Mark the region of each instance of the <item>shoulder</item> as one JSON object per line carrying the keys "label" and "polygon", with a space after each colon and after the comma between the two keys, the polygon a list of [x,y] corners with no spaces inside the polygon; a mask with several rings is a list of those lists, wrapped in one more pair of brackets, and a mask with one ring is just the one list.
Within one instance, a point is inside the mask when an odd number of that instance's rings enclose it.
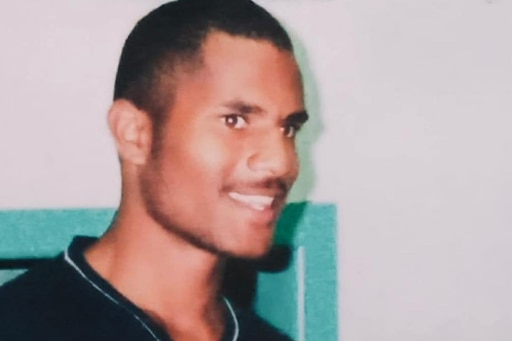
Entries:
{"label": "shoulder", "polygon": [[17,340],[20,339],[22,330],[25,335],[29,334],[36,320],[36,316],[44,316],[43,306],[47,304],[49,293],[49,289],[55,287],[54,284],[58,276],[55,272],[56,266],[53,260],[37,267],[36,269],[28,271],[14,279],[4,284],[0,287],[0,328],[3,336],[9,336],[9,339]]}
{"label": "shoulder", "polygon": [[81,272],[74,268],[60,256],[29,271],[0,287],[0,340],[17,341],[30,341],[34,340],[43,341],[66,340],[82,341],[89,340],[101,341],[114,340],[148,340],[152,339],[147,330],[141,327],[141,323],[130,314],[123,307],[112,302],[111,296],[101,294],[98,285],[86,280]]}
{"label": "shoulder", "polygon": [[64,321],[64,317],[73,316],[83,309],[83,305],[89,301],[92,295],[90,285],[81,278],[79,272],[75,271],[65,259],[64,252],[53,259],[45,260],[14,279],[0,286],[0,332],[6,320],[23,320],[27,323],[32,321],[36,323],[47,323],[54,324]]}
{"label": "shoulder", "polygon": [[44,340],[58,337],[56,333],[61,333],[68,329],[70,316],[75,316],[82,300],[76,293],[77,281],[76,276],[59,257],[41,264],[6,283],[0,287],[0,330],[2,337],[9,336],[7,340]]}
{"label": "shoulder", "polygon": [[11,305],[15,305],[19,307],[23,303],[28,301],[31,302],[38,298],[43,298],[47,295],[49,290],[55,289],[55,284],[62,280],[62,267],[55,259],[43,263],[13,279],[0,286],[0,311],[4,310]]}
{"label": "shoulder", "polygon": [[60,296],[65,295],[65,288],[71,279],[69,271],[66,268],[65,264],[57,258],[45,262],[11,280],[0,286],[0,312],[4,312],[7,309],[16,306],[18,310],[28,308],[32,309],[36,308],[41,304],[50,300],[53,301]]}

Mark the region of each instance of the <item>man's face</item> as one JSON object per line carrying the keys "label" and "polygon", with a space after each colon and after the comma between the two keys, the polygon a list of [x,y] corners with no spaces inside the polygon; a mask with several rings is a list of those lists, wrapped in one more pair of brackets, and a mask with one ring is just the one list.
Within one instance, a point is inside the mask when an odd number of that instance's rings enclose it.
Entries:
{"label": "man's face", "polygon": [[278,49],[268,42],[235,37],[222,33],[210,33],[203,45],[202,64],[198,70],[178,75],[171,108],[157,147],[142,172],[141,185],[145,205],[152,218],[170,232],[176,234],[186,242],[215,253],[240,257],[252,258],[264,255],[271,245],[276,221],[285,203],[285,198],[298,173],[298,161],[295,148],[295,132],[306,119],[300,73],[292,54]]}

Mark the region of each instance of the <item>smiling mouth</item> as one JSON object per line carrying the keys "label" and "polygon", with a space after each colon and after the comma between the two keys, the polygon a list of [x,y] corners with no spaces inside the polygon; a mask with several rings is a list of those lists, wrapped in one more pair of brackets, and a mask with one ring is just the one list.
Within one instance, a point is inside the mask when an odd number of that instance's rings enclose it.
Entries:
{"label": "smiling mouth", "polygon": [[234,200],[248,207],[257,211],[263,211],[271,208],[275,200],[274,196],[257,195],[253,195],[243,194],[236,192],[229,192],[228,195]]}

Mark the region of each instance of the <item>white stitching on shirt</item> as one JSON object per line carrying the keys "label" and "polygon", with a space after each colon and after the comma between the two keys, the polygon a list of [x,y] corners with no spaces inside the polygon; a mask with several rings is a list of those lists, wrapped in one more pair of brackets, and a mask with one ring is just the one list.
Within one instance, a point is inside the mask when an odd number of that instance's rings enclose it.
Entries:
{"label": "white stitching on shirt", "polygon": [[238,340],[239,330],[238,320],[234,311],[230,303],[227,298],[223,297],[224,300],[230,312],[233,319],[234,324],[235,328],[233,340],[234,341]]}

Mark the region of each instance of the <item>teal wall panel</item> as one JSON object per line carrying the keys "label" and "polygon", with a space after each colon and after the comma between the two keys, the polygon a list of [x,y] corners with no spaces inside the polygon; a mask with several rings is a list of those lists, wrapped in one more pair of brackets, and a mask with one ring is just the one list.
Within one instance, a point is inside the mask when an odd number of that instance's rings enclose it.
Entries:
{"label": "teal wall panel", "polygon": [[44,258],[54,256],[68,245],[74,235],[85,235],[98,236],[102,234],[112,219],[115,210],[108,208],[103,209],[88,209],[22,210],[0,211],[0,259],[39,258]]}
{"label": "teal wall panel", "polygon": [[[289,204],[283,213],[278,225],[275,238],[276,244],[287,246],[290,251],[288,263],[277,270],[269,270],[259,273],[255,301],[255,308],[261,315],[299,341],[337,340],[337,300],[336,235],[337,227],[335,206],[330,204],[314,204],[305,202]],[[69,243],[74,235],[101,235],[112,220],[115,210],[110,208],[97,209],[21,210],[0,211],[0,260],[4,261],[52,257],[64,249]],[[0,270],[0,283],[17,274],[17,270]]]}
{"label": "teal wall panel", "polygon": [[296,340],[299,340],[300,330],[302,326],[298,319],[298,315],[300,308],[298,297],[298,289],[299,283],[297,273],[296,258],[295,256],[288,268],[282,271],[274,273],[267,273],[263,272],[258,275],[258,281],[255,302],[255,308],[258,313],[263,316],[274,325],[278,326],[285,332]]}
{"label": "teal wall panel", "polygon": [[[285,270],[274,273],[261,273],[258,278],[258,289],[255,309],[274,324],[279,326],[297,340],[318,341],[338,340],[337,295],[337,225],[336,206],[328,204],[295,203],[289,205],[283,213],[276,232],[276,244],[291,245],[293,251],[291,263]],[[265,306],[271,301],[271,306]]]}

